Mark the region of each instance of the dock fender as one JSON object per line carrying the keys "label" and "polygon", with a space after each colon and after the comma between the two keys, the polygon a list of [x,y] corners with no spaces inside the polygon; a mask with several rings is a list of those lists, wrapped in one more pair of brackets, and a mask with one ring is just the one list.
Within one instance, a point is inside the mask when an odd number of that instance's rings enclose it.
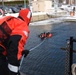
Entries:
{"label": "dock fender", "polygon": [[72,71],[72,75],[76,75],[76,63],[75,63],[74,64],[73,63],[71,67]]}

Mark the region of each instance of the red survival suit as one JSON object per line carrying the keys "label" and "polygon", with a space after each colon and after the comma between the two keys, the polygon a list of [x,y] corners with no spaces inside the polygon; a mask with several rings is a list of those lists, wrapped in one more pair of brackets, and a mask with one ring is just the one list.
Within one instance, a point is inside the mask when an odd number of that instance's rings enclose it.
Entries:
{"label": "red survival suit", "polygon": [[[26,9],[22,9],[24,10],[20,10],[18,18],[13,17],[11,16],[7,16],[0,18],[0,57],[3,59],[0,59],[0,75],[18,75],[18,69],[20,65],[20,61],[22,54],[23,49],[24,51],[24,46],[28,37],[29,33],[28,25],[30,21],[31,17],[30,10]],[[5,62],[2,62],[3,61]]]}

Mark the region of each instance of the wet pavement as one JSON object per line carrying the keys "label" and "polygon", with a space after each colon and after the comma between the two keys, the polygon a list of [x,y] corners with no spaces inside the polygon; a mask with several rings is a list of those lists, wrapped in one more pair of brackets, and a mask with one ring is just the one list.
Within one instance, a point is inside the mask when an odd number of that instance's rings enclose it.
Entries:
{"label": "wet pavement", "polygon": [[[76,38],[76,22],[61,22],[61,23],[57,23],[57,24],[49,24],[49,25],[30,26],[29,28],[30,29],[30,36],[29,36],[29,39],[27,41],[26,45],[25,45],[25,49],[28,49],[31,50],[30,52],[26,58],[24,58],[23,63],[22,63],[21,72],[23,72],[25,75],[66,75],[64,74],[65,73],[65,66],[66,64],[65,64],[65,59],[66,59],[66,51],[61,50],[60,48],[62,47],[66,47],[66,40],[70,38],[70,36],[73,36],[74,38]],[[39,34],[44,32],[51,32],[53,35],[51,38],[49,38],[42,41],[38,36]],[[74,44],[74,47],[76,47],[76,44]],[[33,48],[37,46],[37,48],[34,49]],[[76,56],[76,54],[74,54],[74,57]],[[76,60],[73,61],[76,62]],[[40,44],[42,42],[42,44]],[[37,46],[38,44],[39,46]],[[31,50],[32,48],[33,50]],[[39,45],[40,44],[40,45]],[[74,58],[75,59],[75,58]]]}

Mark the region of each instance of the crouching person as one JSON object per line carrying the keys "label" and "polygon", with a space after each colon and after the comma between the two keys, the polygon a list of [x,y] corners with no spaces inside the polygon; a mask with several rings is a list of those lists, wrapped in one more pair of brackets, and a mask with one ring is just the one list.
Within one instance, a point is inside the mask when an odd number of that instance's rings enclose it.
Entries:
{"label": "crouching person", "polygon": [[19,75],[19,70],[20,62],[22,55],[22,51],[24,50],[24,46],[26,42],[29,35],[29,28],[28,28],[31,18],[31,14],[30,10],[26,8],[27,9],[21,9],[19,12],[19,14],[17,18],[12,16],[5,16],[1,18],[0,19],[0,75]]}

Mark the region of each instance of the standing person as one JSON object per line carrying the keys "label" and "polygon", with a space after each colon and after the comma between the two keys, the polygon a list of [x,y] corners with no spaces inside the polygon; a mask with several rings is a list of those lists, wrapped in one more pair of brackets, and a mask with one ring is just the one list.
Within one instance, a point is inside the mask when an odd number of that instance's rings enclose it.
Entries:
{"label": "standing person", "polygon": [[[20,62],[22,55],[22,51],[24,50],[24,46],[29,35],[29,28],[28,28],[31,18],[31,14],[30,10],[26,8],[27,9],[21,9],[19,12],[19,14],[17,18],[12,16],[5,16],[1,18],[0,19],[0,75],[19,75],[19,70]],[[28,53],[28,52],[29,51],[25,52]]]}

